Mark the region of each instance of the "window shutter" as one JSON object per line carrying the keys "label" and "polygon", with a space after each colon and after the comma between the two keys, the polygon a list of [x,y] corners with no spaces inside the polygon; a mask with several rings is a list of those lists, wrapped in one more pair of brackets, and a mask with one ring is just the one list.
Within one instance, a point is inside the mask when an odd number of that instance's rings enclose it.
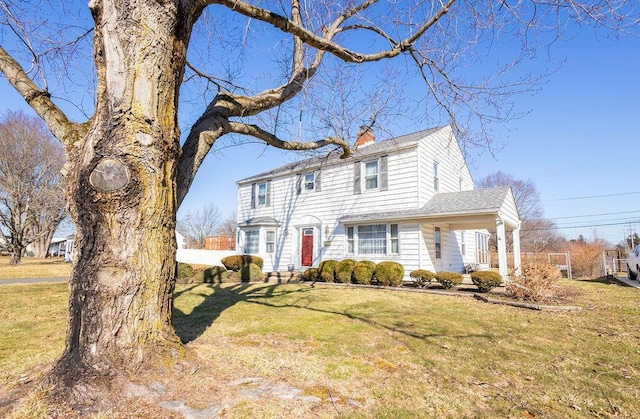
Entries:
{"label": "window shutter", "polygon": [[302,186],[302,175],[300,174],[297,175],[296,184],[296,194],[299,195],[301,194]]}
{"label": "window shutter", "polygon": [[256,208],[256,185],[254,182],[251,187],[251,207],[252,209]]}
{"label": "window shutter", "polygon": [[355,162],[354,165],[354,170],[353,189],[353,193],[356,194],[360,194],[361,192],[361,163],[359,162]]}
{"label": "window shutter", "polygon": [[315,172],[315,183],[314,188],[316,192],[320,192],[321,190],[321,170],[320,172],[319,170]]}
{"label": "window shutter", "polygon": [[270,180],[266,182],[266,201],[265,206],[270,206],[271,204],[271,182]]}
{"label": "window shutter", "polygon": [[382,156],[380,159],[380,171],[379,175],[380,181],[380,190],[383,191],[388,190],[388,172],[387,157],[389,156]]}

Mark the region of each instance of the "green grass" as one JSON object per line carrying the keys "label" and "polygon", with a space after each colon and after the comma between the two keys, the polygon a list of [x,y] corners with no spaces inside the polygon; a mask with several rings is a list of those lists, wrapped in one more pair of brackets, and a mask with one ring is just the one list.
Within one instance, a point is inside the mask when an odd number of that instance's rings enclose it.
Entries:
{"label": "green grass", "polygon": [[22,264],[14,265],[9,264],[10,256],[0,256],[0,280],[23,278],[63,277],[69,277],[71,270],[71,263],[66,263],[61,258],[46,259],[22,257]]}
{"label": "green grass", "polygon": [[[427,294],[339,287],[317,284],[314,289],[305,284],[261,284],[183,285],[176,289],[174,322],[177,332],[194,353],[215,365],[183,380],[181,387],[208,393],[213,399],[231,396],[228,388],[215,392],[223,383],[244,377],[259,377],[270,382],[282,382],[326,400],[331,394],[335,403],[305,404],[266,398],[228,401],[228,417],[279,417],[295,414],[301,417],[397,418],[430,417],[640,417],[640,290],[604,282],[563,280],[562,284],[576,291],[575,304],[584,308],[578,312],[543,312],[483,303],[474,299]],[[40,363],[52,362],[62,349],[66,286],[60,285],[0,286],[0,319],[8,332],[0,336],[0,368],[4,385]]]}

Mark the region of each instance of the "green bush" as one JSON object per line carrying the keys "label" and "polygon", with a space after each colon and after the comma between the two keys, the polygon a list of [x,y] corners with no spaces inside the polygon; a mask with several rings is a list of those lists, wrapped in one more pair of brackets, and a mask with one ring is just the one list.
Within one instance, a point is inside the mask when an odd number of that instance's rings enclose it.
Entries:
{"label": "green bush", "polygon": [[436,280],[446,289],[450,289],[459,284],[462,283],[463,278],[462,274],[455,272],[441,272],[436,274]]}
{"label": "green bush", "polygon": [[365,260],[363,261],[358,261],[354,267],[352,276],[355,283],[365,285],[369,285],[371,282],[375,271],[376,265],[374,262]]}
{"label": "green bush", "polygon": [[303,281],[317,281],[319,278],[318,273],[318,269],[316,268],[310,268],[306,270],[302,273]]}
{"label": "green bush", "polygon": [[345,259],[340,261],[336,264],[335,271],[335,277],[337,282],[346,283],[351,283],[353,271],[354,266],[356,265],[357,261],[353,259]]}
{"label": "green bush", "polygon": [[254,255],[233,255],[221,259],[221,262],[227,270],[236,271],[240,271],[242,267],[251,263],[256,264],[261,270],[264,262],[261,257]]}
{"label": "green bush", "polygon": [[211,283],[222,283],[228,281],[229,275],[226,268],[222,266],[214,266],[205,269],[196,273],[194,279],[196,282]]}
{"label": "green bush", "polygon": [[325,282],[330,282],[330,283],[334,282],[335,276],[335,268],[337,264],[337,260],[325,260],[320,263],[318,270],[318,274],[321,280]]}
{"label": "green bush", "polygon": [[250,264],[243,265],[240,270],[240,277],[242,282],[252,282],[257,281],[263,279],[264,275],[260,266],[254,263],[248,263]]}
{"label": "green bush", "polygon": [[402,285],[402,281],[404,274],[404,268],[400,263],[390,261],[380,262],[380,263],[375,266],[374,276],[378,282],[379,285],[386,286],[398,286]]}
{"label": "green bush", "polygon": [[492,271],[475,271],[470,274],[473,284],[477,286],[480,292],[488,292],[492,289],[498,286],[502,283],[502,277],[499,273]]}
{"label": "green bush", "polygon": [[194,275],[194,270],[191,265],[185,263],[179,262],[177,262],[176,276],[178,280],[191,279]]}
{"label": "green bush", "polygon": [[422,269],[411,271],[410,276],[414,280],[416,287],[422,288],[426,286],[426,284],[431,282],[435,278],[436,274],[434,272]]}

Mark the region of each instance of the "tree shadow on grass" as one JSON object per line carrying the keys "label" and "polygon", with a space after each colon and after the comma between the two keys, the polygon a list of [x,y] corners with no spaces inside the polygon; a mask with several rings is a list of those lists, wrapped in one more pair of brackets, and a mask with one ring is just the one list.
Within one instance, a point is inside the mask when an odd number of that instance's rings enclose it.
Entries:
{"label": "tree shadow on grass", "polygon": [[[183,343],[191,342],[203,334],[224,311],[240,302],[276,297],[299,292],[304,292],[306,289],[286,289],[279,284],[275,284],[264,286],[257,286],[246,283],[238,283],[230,286],[195,284],[175,292],[173,297],[174,301],[183,295],[189,293],[203,300],[191,310],[188,314],[173,306],[173,324],[177,334]],[[200,293],[195,289],[201,285],[205,285]],[[211,289],[212,293],[204,292]]]}
{"label": "tree shadow on grass", "polygon": [[[280,284],[272,284],[265,286],[257,286],[245,283],[229,286],[211,285],[201,290],[212,289],[212,293],[194,291],[200,284],[187,287],[173,295],[175,299],[186,293],[191,292],[203,299],[188,315],[174,307],[173,318],[174,329],[184,344],[190,342],[201,336],[225,310],[240,302],[246,302],[259,305],[273,309],[284,308],[296,308],[306,311],[342,316],[346,318],[414,338],[425,340],[442,337],[495,339],[489,334],[474,334],[454,335],[438,333],[422,333],[415,330],[409,325],[405,325],[400,319],[392,324],[386,324],[366,316],[355,314],[348,309],[342,310],[309,306],[311,301],[306,294],[315,290],[310,287],[302,285],[294,288]],[[300,297],[293,302],[287,303],[280,302],[274,298],[300,293]]]}

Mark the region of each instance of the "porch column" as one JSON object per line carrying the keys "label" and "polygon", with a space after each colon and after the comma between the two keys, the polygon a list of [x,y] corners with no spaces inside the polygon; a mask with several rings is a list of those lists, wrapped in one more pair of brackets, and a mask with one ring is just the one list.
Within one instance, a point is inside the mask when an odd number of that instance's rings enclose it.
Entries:
{"label": "porch column", "polygon": [[516,276],[521,275],[521,260],[520,237],[520,226],[519,226],[513,230],[513,243],[514,265],[514,271]]}
{"label": "porch column", "polygon": [[508,273],[507,260],[506,246],[505,233],[505,228],[504,223],[501,218],[496,219],[497,235],[498,257],[499,268],[499,272],[503,278],[507,278]]}

